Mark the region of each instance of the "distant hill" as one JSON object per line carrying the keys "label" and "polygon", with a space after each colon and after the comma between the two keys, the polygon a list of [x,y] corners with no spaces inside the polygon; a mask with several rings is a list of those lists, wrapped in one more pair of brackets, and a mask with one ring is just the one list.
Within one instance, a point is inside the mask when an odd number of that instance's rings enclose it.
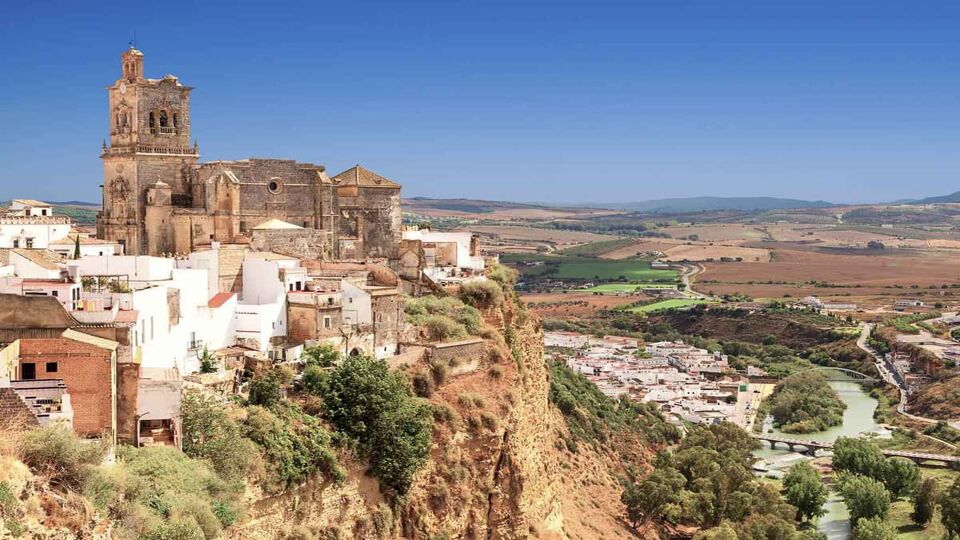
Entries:
{"label": "distant hill", "polygon": [[948,195],[929,197],[921,199],[907,201],[903,204],[912,204],[916,205],[946,203],[960,203],[960,191],[958,191]]}
{"label": "distant hill", "polygon": [[[54,207],[53,213],[56,215],[64,215],[70,217],[77,225],[93,225],[96,221],[96,215],[101,206],[100,204],[73,200],[75,201],[42,201],[46,202]],[[0,201],[0,208],[6,208],[10,206],[11,200]]]}
{"label": "distant hill", "polygon": [[594,207],[641,212],[666,213],[678,213],[727,210],[750,211],[760,211],[782,209],[811,208],[825,208],[835,206],[831,203],[826,201],[812,201],[796,199],[769,197],[690,197],[686,198],[671,198],[636,202],[591,204]]}

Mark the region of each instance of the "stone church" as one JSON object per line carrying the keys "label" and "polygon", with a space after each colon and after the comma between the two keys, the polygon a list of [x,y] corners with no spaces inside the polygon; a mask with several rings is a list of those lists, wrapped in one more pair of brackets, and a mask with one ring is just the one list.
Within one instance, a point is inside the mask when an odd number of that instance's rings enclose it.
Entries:
{"label": "stone church", "polygon": [[103,144],[103,208],[97,219],[98,237],[123,244],[127,254],[156,255],[190,252],[213,242],[248,243],[258,225],[275,219],[303,228],[327,259],[396,258],[401,236],[400,185],[358,165],[330,178],[323,166],[289,160],[256,158],[234,161],[199,162],[198,144],[190,140],[190,88],[171,75],[152,80],[144,77],[144,56],[132,47],[121,54],[122,77],[109,87],[110,141]]}

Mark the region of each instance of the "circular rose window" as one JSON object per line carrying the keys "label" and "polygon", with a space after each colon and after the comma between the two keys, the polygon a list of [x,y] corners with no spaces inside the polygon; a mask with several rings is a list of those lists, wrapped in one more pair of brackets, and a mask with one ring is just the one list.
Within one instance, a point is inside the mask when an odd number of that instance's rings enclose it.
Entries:
{"label": "circular rose window", "polygon": [[268,183],[268,189],[271,193],[276,194],[281,192],[283,186],[282,181],[278,178],[272,178]]}

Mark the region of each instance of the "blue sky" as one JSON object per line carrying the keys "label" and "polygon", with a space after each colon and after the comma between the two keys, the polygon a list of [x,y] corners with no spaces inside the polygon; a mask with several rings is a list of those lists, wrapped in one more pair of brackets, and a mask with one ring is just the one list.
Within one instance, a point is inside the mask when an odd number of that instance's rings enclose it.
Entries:
{"label": "blue sky", "polygon": [[552,1],[470,2],[168,2],[5,2],[0,9],[0,67],[4,76],[0,98],[0,197],[99,200],[101,140],[107,136],[106,87],[119,77],[119,55],[135,32],[150,78],[172,73],[192,87],[192,128],[205,160],[274,157],[321,163],[336,173],[358,162],[404,184],[404,195],[560,202],[622,201],[685,196],[781,196],[838,201],[877,201],[948,193],[960,189],[960,4],[909,2]]}

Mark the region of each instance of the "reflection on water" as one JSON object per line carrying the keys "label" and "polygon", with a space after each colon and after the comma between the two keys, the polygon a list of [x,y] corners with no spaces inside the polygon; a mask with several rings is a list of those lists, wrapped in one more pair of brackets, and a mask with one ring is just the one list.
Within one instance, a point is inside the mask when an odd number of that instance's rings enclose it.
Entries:
{"label": "reflection on water", "polygon": [[[765,423],[764,432],[777,434],[800,440],[811,440],[831,442],[842,436],[853,436],[876,429],[878,425],[873,418],[873,414],[878,404],[877,400],[871,397],[857,383],[837,382],[829,383],[838,393],[841,399],[848,405],[844,412],[842,424],[824,431],[810,434],[786,434],[773,427],[770,419]],[[832,492],[831,497],[825,505],[826,513],[818,522],[818,529],[826,535],[829,540],[848,540],[851,535],[847,510],[841,498]],[[753,453],[757,457],[767,460],[771,471],[786,469],[799,459],[809,459],[799,454],[790,452],[781,445],[772,451],[765,442],[763,447]]]}

